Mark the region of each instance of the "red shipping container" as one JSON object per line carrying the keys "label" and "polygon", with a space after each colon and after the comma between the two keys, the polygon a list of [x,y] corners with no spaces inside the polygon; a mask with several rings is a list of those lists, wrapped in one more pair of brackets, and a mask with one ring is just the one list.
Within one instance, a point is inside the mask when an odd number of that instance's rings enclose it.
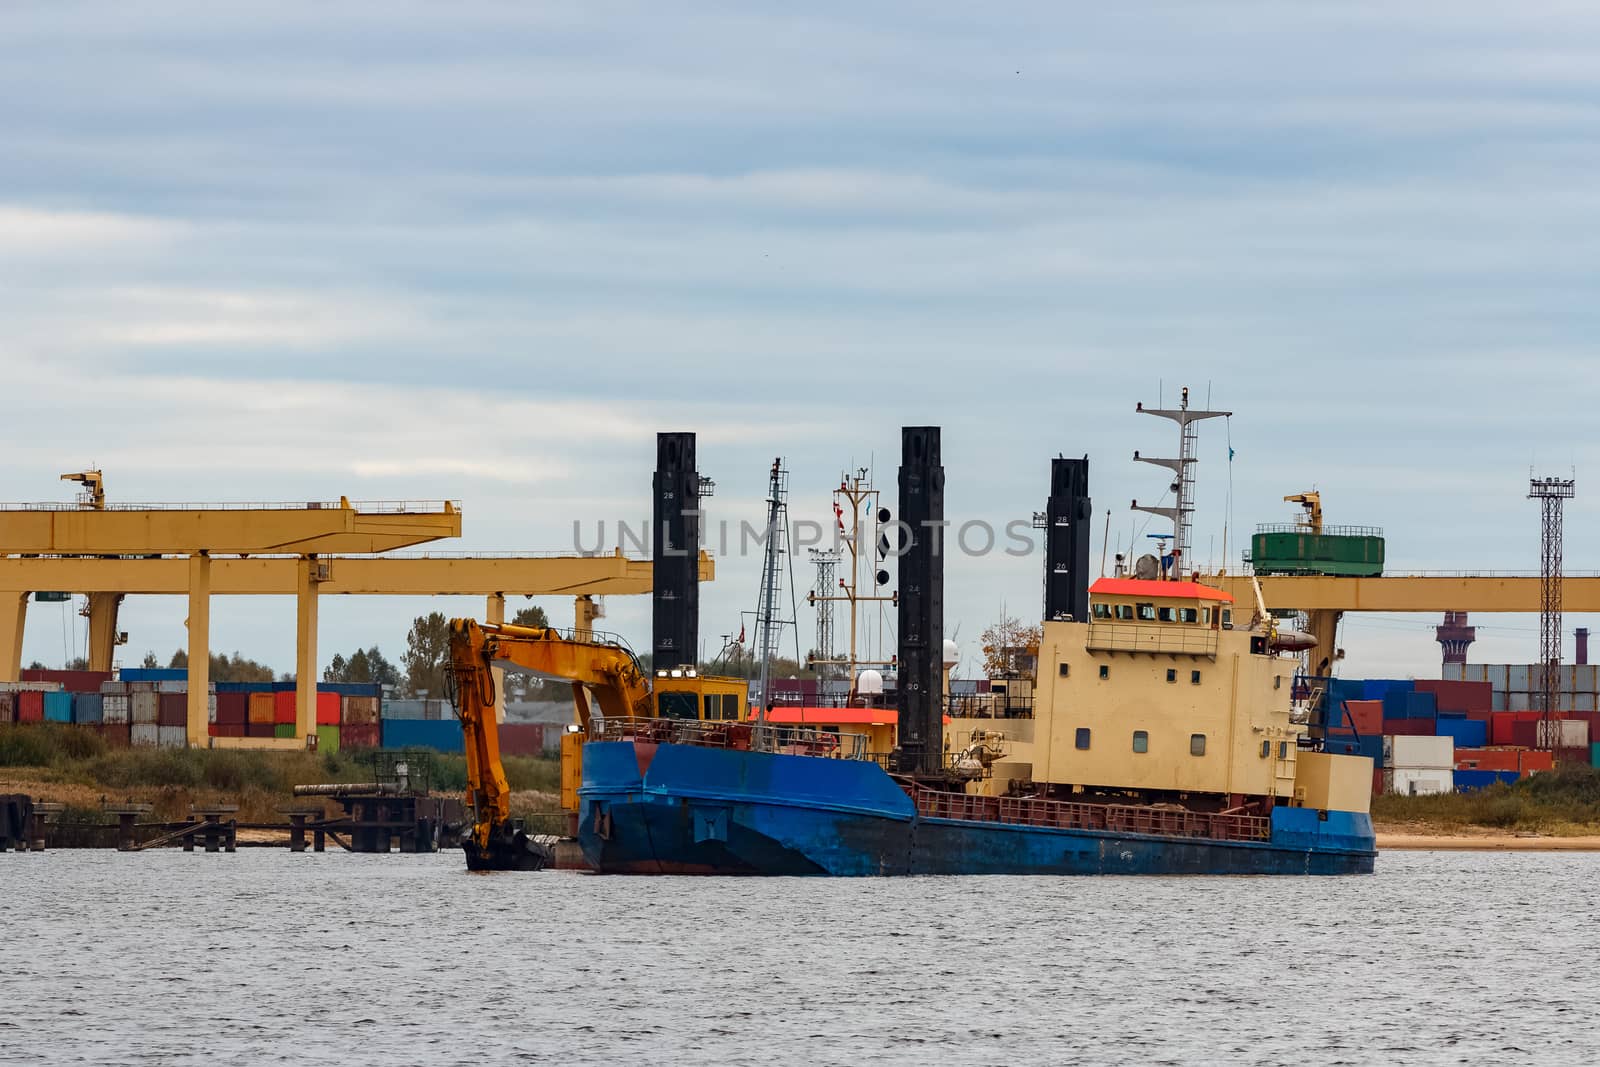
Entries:
{"label": "red shipping container", "polygon": [[340,728],[340,749],[361,748],[377,748],[380,743],[380,725],[375,723],[369,724],[357,724],[345,723]]}
{"label": "red shipping container", "polygon": [[[216,695],[217,705],[216,720],[218,724],[242,725],[248,722],[249,694],[241,692],[221,692]],[[241,734],[218,734],[214,736],[245,736]]]}
{"label": "red shipping container", "polygon": [[294,725],[296,721],[296,693],[292,691],[280,691],[274,693],[274,723],[282,725]]}
{"label": "red shipping container", "polygon": [[93,671],[35,669],[20,671],[20,680],[32,682],[53,682],[60,683],[65,691],[76,693],[100,693],[102,683],[110,681],[112,677],[110,671],[102,672]]}
{"label": "red shipping container", "polygon": [[158,693],[158,722],[159,726],[178,727],[187,725],[187,713],[188,695],[184,693]]}
{"label": "red shipping container", "polygon": [[1523,750],[1511,748],[1486,748],[1482,749],[1455,749],[1456,768],[1462,770],[1511,771],[1519,771]]}
{"label": "red shipping container", "polygon": [[506,723],[499,726],[500,747],[503,754],[522,756],[536,756],[543,754],[544,738],[544,723]]}
{"label": "red shipping container", "polygon": [[1373,772],[1373,783],[1372,792],[1374,796],[1383,795],[1383,787],[1384,771],[1376,768]]}
{"label": "red shipping container", "polygon": [[126,749],[132,732],[129,723],[101,723],[101,725],[90,727],[113,749]]}
{"label": "red shipping container", "polygon": [[316,695],[316,725],[338,725],[340,721],[340,696],[336,693],[319,691]]}
{"label": "red shipping container", "polygon": [[[227,723],[220,722],[210,724],[211,737],[243,737],[250,736],[247,723]],[[273,736],[270,732],[264,736]]]}
{"label": "red shipping container", "polygon": [[1514,721],[1511,725],[1511,744],[1525,748],[1533,748],[1537,746],[1540,722],[1536,719]]}
{"label": "red shipping container", "polygon": [[246,736],[254,738],[271,738],[275,736],[275,725],[271,723],[263,723],[251,722],[246,725]]}
{"label": "red shipping container", "polygon": [[1508,712],[1493,712],[1490,717],[1489,739],[1492,746],[1500,746],[1513,744],[1512,732],[1518,713]]}
{"label": "red shipping container", "polygon": [[1493,686],[1488,682],[1433,680],[1418,680],[1415,684],[1416,691],[1434,693],[1439,711],[1458,712],[1488,711],[1491,706]]}
{"label": "red shipping container", "polygon": [[1362,736],[1379,736],[1383,731],[1383,702],[1379,700],[1353,700],[1345,702],[1346,722],[1355,732]]}
{"label": "red shipping container", "polygon": [[24,691],[17,694],[16,721],[20,723],[43,722],[43,693],[35,691]]}
{"label": "red shipping container", "polygon": [[1520,763],[1518,768],[1523,776],[1537,772],[1554,770],[1554,754],[1548,751],[1540,751],[1528,750],[1520,753]]}
{"label": "red shipping container", "polygon": [[1384,719],[1382,723],[1382,736],[1433,736],[1435,732],[1435,719]]}

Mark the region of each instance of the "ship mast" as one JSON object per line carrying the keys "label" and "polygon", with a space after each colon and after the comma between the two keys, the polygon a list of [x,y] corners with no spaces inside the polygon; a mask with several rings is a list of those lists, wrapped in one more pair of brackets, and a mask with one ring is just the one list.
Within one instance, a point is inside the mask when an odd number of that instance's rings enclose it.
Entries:
{"label": "ship mast", "polygon": [[[837,533],[848,533],[844,546],[849,556],[848,576],[840,581],[838,594],[813,591],[806,599],[814,608],[834,602],[846,602],[849,606],[849,642],[847,659],[811,659],[811,666],[839,666],[847,668],[850,691],[853,695],[858,684],[857,671],[864,666],[891,666],[893,661],[861,659],[858,654],[859,607],[862,603],[898,601],[896,596],[860,592],[860,577],[864,563],[869,564],[887,554],[886,534],[877,528],[888,519],[887,512],[879,508],[879,493],[872,485],[867,468],[858,468],[855,473],[842,476],[839,488],[833,494]],[[863,532],[868,522],[878,534],[873,540],[879,550],[875,558],[864,547]],[[870,567],[873,573],[871,588],[888,583],[888,572],[880,567]],[[846,508],[849,514],[849,528],[844,527]],[[818,650],[831,657],[831,649]]]}
{"label": "ship mast", "polygon": [[1170,489],[1175,495],[1175,505],[1171,507],[1142,506],[1134,499],[1131,509],[1170,519],[1174,526],[1173,573],[1178,576],[1190,561],[1194,488],[1194,467],[1197,450],[1197,423],[1205,419],[1231,416],[1231,412],[1189,409],[1189,389],[1185,386],[1181,392],[1180,406],[1175,409],[1147,409],[1139,402],[1135,411],[1168,419],[1178,423],[1180,445],[1177,458],[1145,457],[1135,450],[1133,460],[1168,468],[1174,472],[1175,478]]}
{"label": "ship mast", "polygon": [[783,626],[793,621],[780,618],[778,599],[782,558],[787,555],[787,507],[786,502],[788,474],[781,457],[775,459],[770,472],[767,523],[762,582],[758,603],[756,640],[760,653],[760,698],[757,721],[764,725],[771,702],[770,677],[772,661],[775,657]]}

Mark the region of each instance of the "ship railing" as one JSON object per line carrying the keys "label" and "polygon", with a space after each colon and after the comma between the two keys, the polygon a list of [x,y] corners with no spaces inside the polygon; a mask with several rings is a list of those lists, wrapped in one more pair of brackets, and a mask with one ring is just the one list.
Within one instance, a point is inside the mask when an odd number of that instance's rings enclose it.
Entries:
{"label": "ship railing", "polygon": [[917,789],[914,796],[920,817],[990,822],[1046,828],[1132,833],[1225,840],[1264,840],[1270,837],[1270,819],[1264,816],[1198,812],[1179,808],[1102,804],[1017,797],[991,797]]}
{"label": "ship railing", "polygon": [[947,698],[944,711],[953,719],[970,718],[997,719],[1034,717],[1034,700],[1032,696],[1011,696],[1001,693],[989,693]]}
{"label": "ship railing", "polygon": [[637,718],[617,717],[597,721],[591,726],[589,741],[618,741],[625,740],[692,745],[706,747],[859,760],[870,758],[867,746],[869,738],[864,734],[803,727],[764,725],[748,722],[661,718]]}
{"label": "ship railing", "polygon": [[1214,658],[1218,652],[1219,636],[1217,631],[1204,626],[1173,623],[1144,624],[1123,622],[1090,622],[1086,646],[1091,650],[1118,652],[1194,655]]}
{"label": "ship railing", "polygon": [[1313,531],[1308,524],[1301,523],[1273,523],[1269,524],[1258,524],[1254,533],[1261,534],[1270,534],[1287,533],[1311,536],[1383,537],[1383,529],[1378,527],[1350,525],[1324,526],[1318,531]]}

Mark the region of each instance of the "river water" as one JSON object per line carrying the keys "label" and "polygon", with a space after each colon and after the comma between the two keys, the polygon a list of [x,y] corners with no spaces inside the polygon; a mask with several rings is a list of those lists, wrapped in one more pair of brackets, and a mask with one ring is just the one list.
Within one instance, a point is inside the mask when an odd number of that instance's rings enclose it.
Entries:
{"label": "river water", "polygon": [[1386,852],[1375,876],[1340,878],[1031,878],[799,879],[607,878],[569,873],[467,875],[459,853],[388,857],[245,850],[236,855],[70,851],[0,856],[4,917],[0,949],[0,1064],[614,1064],[1591,1063],[1600,1058],[1594,978],[1600,966],[1600,925],[1592,921],[1600,855]]}

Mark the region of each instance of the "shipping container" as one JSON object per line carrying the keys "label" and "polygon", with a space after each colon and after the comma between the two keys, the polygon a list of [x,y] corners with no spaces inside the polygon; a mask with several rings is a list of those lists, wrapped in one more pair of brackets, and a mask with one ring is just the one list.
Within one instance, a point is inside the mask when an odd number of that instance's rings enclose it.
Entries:
{"label": "shipping container", "polygon": [[1434,736],[1434,730],[1435,724],[1433,720],[1419,719],[1385,719],[1382,723],[1382,735],[1387,736]]}
{"label": "shipping container", "polygon": [[153,690],[147,691],[142,690],[130,692],[130,719],[134,724],[147,725],[158,725],[160,717],[159,698]]}
{"label": "shipping container", "polygon": [[[375,748],[380,745],[381,737],[379,724],[375,723],[348,723],[340,726],[340,749],[367,748]],[[372,699],[370,698],[349,698],[353,699]]]}
{"label": "shipping container", "polygon": [[[341,698],[341,720],[343,724],[364,725],[377,725],[379,721],[380,702],[378,698],[346,696]],[[344,747],[353,747],[346,743]]]}
{"label": "shipping container", "polygon": [[16,693],[16,721],[21,723],[36,722],[44,722],[44,693],[37,691],[24,691]]}
{"label": "shipping container", "polygon": [[[275,722],[275,695],[271,692],[257,692],[249,693],[247,720],[250,724],[272,726]],[[270,730],[263,735],[251,730],[250,736],[273,736]]]}
{"label": "shipping container", "polygon": [[131,740],[129,724],[124,721],[115,723],[103,722],[99,725],[91,728],[95,730],[107,745],[118,748],[125,748],[129,746]]}
{"label": "shipping container", "polygon": [[452,720],[457,718],[449,701],[438,699],[430,699],[425,702],[424,719],[428,721],[439,721]]}
{"label": "shipping container", "polygon": [[1439,712],[1452,711],[1466,712],[1490,710],[1493,693],[1492,687],[1488,683],[1476,682],[1418,680],[1417,690],[1434,694]]}
{"label": "shipping container", "polygon": [[281,739],[293,739],[296,735],[296,725],[291,723],[289,724],[275,724],[274,729],[274,737]]}
{"label": "shipping container", "polygon": [[236,738],[247,736],[248,724],[244,722],[219,722],[208,727],[211,736]]}
{"label": "shipping container", "polygon": [[382,686],[378,683],[337,683],[323,682],[318,684],[318,692],[326,692],[342,696],[353,696],[380,697],[382,693]]}
{"label": "shipping container", "polygon": [[1385,772],[1380,768],[1375,767],[1373,772],[1372,787],[1373,796],[1382,795],[1384,791],[1384,784]]}
{"label": "shipping container", "polygon": [[63,691],[43,694],[43,719],[48,722],[63,723],[72,723],[73,694]]}
{"label": "shipping container", "polygon": [[145,723],[134,722],[130,728],[130,743],[136,747],[156,747],[160,742],[160,728],[155,722]]}
{"label": "shipping container", "polygon": [[158,704],[158,722],[161,726],[171,728],[187,726],[188,714],[188,695],[183,692],[162,691],[155,694]]}
{"label": "shipping container", "polygon": [[161,747],[176,748],[187,747],[188,743],[187,730],[185,726],[158,725],[158,742]]}
{"label": "shipping container", "polygon": [[104,718],[104,696],[99,693],[80,692],[72,695],[72,716],[75,723],[96,725],[102,723]]}
{"label": "shipping container", "polygon": [[103,695],[102,704],[103,723],[127,725],[131,720],[130,710],[130,696],[125,693],[109,693]]}
{"label": "shipping container", "polygon": [[155,688],[158,693],[186,693],[188,684],[186,679],[181,680],[163,680],[155,682]]}
{"label": "shipping container", "polygon": [[1448,770],[1454,767],[1453,740],[1448,737],[1426,736],[1394,736],[1385,736],[1383,744],[1385,768],[1413,770]]}
{"label": "shipping container", "polygon": [[124,695],[129,690],[125,682],[115,680],[103,682],[100,687],[100,692],[104,695]]}
{"label": "shipping container", "polygon": [[[382,743],[385,748],[417,747],[428,748],[443,752],[464,752],[463,733],[459,722],[455,720],[426,721],[391,719],[383,722]],[[349,742],[347,736],[345,743],[348,748]]]}
{"label": "shipping container", "polygon": [[[250,721],[246,725],[246,736],[253,738],[275,738],[275,724],[269,721],[265,722]],[[271,694],[267,694],[270,698]]]}
{"label": "shipping container", "polygon": [[124,668],[119,671],[119,678],[125,682],[153,683],[161,681],[185,681],[187,677],[187,668]]}
{"label": "shipping container", "polygon": [[1436,723],[1436,735],[1441,736],[1450,736],[1457,749],[1476,749],[1488,745],[1488,724],[1482,721],[1466,719],[1452,719],[1440,718]]}
{"label": "shipping container", "polygon": [[1376,735],[1382,734],[1383,712],[1382,700],[1353,700],[1345,702],[1345,714],[1346,724],[1359,735]]}
{"label": "shipping container", "polygon": [[425,719],[425,701],[419,699],[383,700],[381,707],[381,717],[385,719],[407,719],[420,721]]}
{"label": "shipping container", "polygon": [[1444,769],[1426,768],[1385,768],[1383,794],[1420,796],[1448,793],[1454,789],[1454,770],[1449,768]]}
{"label": "shipping container", "polygon": [[1467,770],[1455,772],[1455,791],[1463,793],[1472,792],[1484,789],[1496,784],[1511,784],[1518,780],[1517,771]]}
{"label": "shipping container", "polygon": [[9,692],[0,692],[0,724],[7,724],[16,722],[16,695]]}
{"label": "shipping container", "polygon": [[1511,748],[1488,748],[1468,749],[1456,748],[1456,770],[1521,771],[1521,758],[1526,750]]}
{"label": "shipping container", "polygon": [[545,723],[508,723],[499,725],[500,748],[502,753],[507,755],[536,756],[542,755],[544,751]]}
{"label": "shipping container", "polygon": [[20,680],[26,682],[48,682],[57,684],[65,691],[73,693],[88,692],[99,692],[101,685],[110,680],[111,676],[110,672],[79,670],[28,669],[20,672]]}
{"label": "shipping container", "polygon": [[[230,725],[243,725],[249,721],[249,695],[243,692],[219,691],[216,695],[216,723]],[[217,736],[243,736],[231,734],[220,734]]]}
{"label": "shipping container", "polygon": [[278,725],[293,725],[297,722],[296,707],[296,695],[293,690],[287,691],[278,691],[273,694],[274,706],[274,723]]}
{"label": "shipping container", "polygon": [[316,725],[338,725],[341,717],[341,698],[338,693],[319,691],[316,695],[316,712],[315,717]]}
{"label": "shipping container", "polygon": [[340,727],[336,725],[318,725],[316,729],[317,745],[317,750],[326,753],[339,752],[340,744]]}

